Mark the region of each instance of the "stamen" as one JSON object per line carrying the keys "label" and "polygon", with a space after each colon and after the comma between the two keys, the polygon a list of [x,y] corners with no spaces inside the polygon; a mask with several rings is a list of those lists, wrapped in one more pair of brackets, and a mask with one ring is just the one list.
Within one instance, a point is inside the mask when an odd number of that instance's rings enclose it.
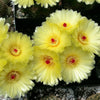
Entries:
{"label": "stamen", "polygon": [[16,47],[12,47],[10,50],[10,53],[14,56],[18,56],[22,53],[21,52],[20,48]]}
{"label": "stamen", "polygon": [[88,43],[88,37],[84,34],[83,34],[80,32],[79,31],[78,38],[79,42],[84,45],[87,45]]}
{"label": "stamen", "polygon": [[51,42],[54,43],[55,41],[54,37],[53,39],[52,37]]}
{"label": "stamen", "polygon": [[12,74],[14,75],[11,75],[11,79],[15,79],[16,78],[16,74]]}
{"label": "stamen", "polygon": [[63,27],[67,27],[67,24],[65,23],[64,22]]}
{"label": "stamen", "polygon": [[72,56],[68,56],[66,60],[66,63],[72,66],[73,66],[77,65],[78,61],[78,60],[77,56],[71,55]]}
{"label": "stamen", "polygon": [[18,52],[18,50],[16,49],[14,49],[14,52]]}
{"label": "stamen", "polygon": [[71,59],[70,62],[71,63],[75,63],[75,59]]}
{"label": "stamen", "polygon": [[45,64],[52,65],[53,63],[53,58],[49,56],[45,55],[43,58],[43,59],[45,63]]}
{"label": "stamen", "polygon": [[86,40],[86,36],[82,36],[82,40]]}
{"label": "stamen", "polygon": [[46,62],[45,60],[46,64],[50,64],[50,60],[46,60]]}
{"label": "stamen", "polygon": [[17,71],[12,71],[8,73],[7,76],[8,81],[11,82],[19,80],[20,76],[20,73]]}

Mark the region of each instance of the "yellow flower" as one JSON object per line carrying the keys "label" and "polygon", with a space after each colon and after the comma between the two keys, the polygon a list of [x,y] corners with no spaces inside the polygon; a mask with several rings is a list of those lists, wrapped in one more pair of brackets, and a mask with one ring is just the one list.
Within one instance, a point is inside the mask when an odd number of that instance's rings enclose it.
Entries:
{"label": "yellow flower", "polygon": [[100,3],[100,0],[78,0],[78,2],[85,2],[85,4],[88,4],[86,5],[92,4],[96,1],[98,3]]}
{"label": "yellow flower", "polygon": [[14,63],[19,62],[25,63],[26,61],[26,64],[29,60],[30,59],[31,59],[33,51],[32,42],[28,36],[27,35],[23,35],[22,33],[15,32],[11,32],[10,34],[9,32],[9,36],[2,44],[1,49],[5,58],[9,61]]}
{"label": "yellow flower", "polygon": [[36,45],[43,49],[47,49],[58,53],[63,52],[64,48],[71,45],[70,39],[69,35],[65,34],[62,33],[56,25],[52,24],[45,23],[45,25],[44,23],[41,27],[37,27],[36,31],[35,32],[33,37],[34,39],[35,45]]}
{"label": "yellow flower", "polygon": [[84,19],[80,24],[78,28],[76,29],[75,33],[72,34],[73,39],[72,39],[74,44],[77,46],[82,48],[83,50],[88,51],[93,54],[94,53],[98,55],[100,55],[100,28],[97,24],[97,23],[94,22],[94,21],[86,19],[85,17]]}
{"label": "yellow flower", "polygon": [[90,74],[91,70],[95,67],[93,66],[94,64],[94,56],[92,56],[87,52],[81,50],[83,49],[72,47],[68,47],[70,48],[66,48],[64,52],[62,53],[60,57],[62,68],[62,78],[68,85],[68,83],[77,82],[81,82],[81,80],[87,79]]}
{"label": "yellow flower", "polygon": [[33,5],[34,5],[34,0],[12,0],[16,6],[17,5],[17,3],[19,8],[23,7],[24,8],[29,7]]}
{"label": "yellow flower", "polygon": [[96,0],[97,3],[100,3],[100,0]]}
{"label": "yellow flower", "polygon": [[49,85],[54,86],[52,85],[57,85],[58,84],[58,80],[61,80],[61,68],[58,55],[56,53],[46,50],[40,49],[37,47],[35,47],[34,53],[35,51],[34,57],[35,59],[34,60],[33,71],[36,73],[37,77],[37,81],[39,82],[43,82],[43,84]]}
{"label": "yellow flower", "polygon": [[79,2],[83,2],[88,5],[88,4],[92,4],[96,1],[94,0],[76,0]]}
{"label": "yellow flower", "polygon": [[76,28],[77,28],[79,22],[82,18],[79,12],[78,14],[77,11],[70,10],[66,10],[62,9],[64,10],[58,10],[50,15],[50,17],[47,17],[47,21],[48,21],[57,25],[58,25],[60,30],[64,30],[68,33],[72,33],[72,31]]}
{"label": "yellow flower", "polygon": [[5,19],[4,18],[0,18],[0,43],[7,37],[8,27],[9,29],[9,24],[7,24],[9,23],[5,24]]}
{"label": "yellow flower", "polygon": [[52,6],[56,5],[57,2],[59,2],[59,0],[36,0],[36,1],[37,4],[41,4],[42,8],[44,6],[46,8],[48,8],[48,5]]}
{"label": "yellow flower", "polygon": [[0,58],[0,73],[2,71],[4,67],[7,63],[8,62],[4,59]]}
{"label": "yellow flower", "polygon": [[34,86],[34,83],[32,81],[33,77],[32,79],[33,75],[31,70],[31,66],[30,68],[28,64],[28,66],[24,66],[24,63],[23,65],[19,64],[13,65],[14,64],[9,64],[8,66],[7,64],[2,72],[0,72],[0,91],[2,95],[7,95],[5,96],[13,98],[16,97],[20,97],[24,95],[24,93],[28,92],[31,88],[32,90],[32,86]]}

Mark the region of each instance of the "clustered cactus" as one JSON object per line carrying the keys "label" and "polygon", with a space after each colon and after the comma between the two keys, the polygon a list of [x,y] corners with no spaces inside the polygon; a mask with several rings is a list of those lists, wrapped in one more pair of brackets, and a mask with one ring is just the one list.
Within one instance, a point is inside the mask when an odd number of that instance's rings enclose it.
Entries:
{"label": "clustered cactus", "polygon": [[[35,31],[32,36],[31,38],[27,35],[16,31],[12,31],[8,32],[9,28],[10,28],[8,23],[6,23],[4,18],[0,18],[0,94],[11,98],[24,96],[25,92],[26,93],[35,86],[34,81],[43,83],[44,85],[48,85],[53,86],[59,84],[59,81],[63,81],[62,80],[68,84],[75,82],[81,83],[84,79],[87,79],[91,75],[91,71],[95,68],[94,63],[95,65],[95,55],[96,55],[100,56],[100,27],[96,22],[92,20],[87,18],[76,11],[67,9],[63,9],[61,10],[57,10],[54,12],[50,14],[51,15],[45,19],[47,20],[43,22],[41,26],[36,27]],[[12,0],[16,6],[17,3],[19,7],[25,7],[23,8],[29,7],[34,4],[33,0],[23,0],[25,1],[19,0]],[[37,4],[40,4],[46,8],[48,7],[48,5],[52,6],[56,4],[60,0],[35,0]],[[0,3],[3,4],[3,1],[0,0]]]}

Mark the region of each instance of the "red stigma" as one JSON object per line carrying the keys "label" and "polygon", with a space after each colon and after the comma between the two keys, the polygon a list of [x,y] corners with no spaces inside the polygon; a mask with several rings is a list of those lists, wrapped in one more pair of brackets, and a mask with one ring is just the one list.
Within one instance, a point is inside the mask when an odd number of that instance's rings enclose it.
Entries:
{"label": "red stigma", "polygon": [[19,50],[15,49],[14,48],[14,52],[17,52]]}
{"label": "red stigma", "polygon": [[15,79],[16,77],[16,75],[14,73],[12,76],[11,74],[11,79]]}
{"label": "red stigma", "polygon": [[55,42],[55,38],[54,40],[52,37],[51,42]]}
{"label": "red stigma", "polygon": [[71,63],[75,63],[75,59],[71,59],[70,63],[71,61]]}
{"label": "red stigma", "polygon": [[86,36],[84,36],[83,35],[82,40],[85,40],[86,38]]}
{"label": "red stigma", "polygon": [[47,60],[45,61],[47,65],[48,64],[50,63],[50,60]]}
{"label": "red stigma", "polygon": [[67,24],[65,23],[64,22],[63,27],[67,27]]}

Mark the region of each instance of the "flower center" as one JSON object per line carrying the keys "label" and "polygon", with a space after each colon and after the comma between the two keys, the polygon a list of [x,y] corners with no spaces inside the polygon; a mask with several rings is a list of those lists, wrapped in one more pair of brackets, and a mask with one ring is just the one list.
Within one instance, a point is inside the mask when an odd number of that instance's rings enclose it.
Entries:
{"label": "flower center", "polygon": [[72,55],[73,56],[68,56],[66,60],[67,64],[74,65],[75,65],[79,62],[78,61],[77,57]]}
{"label": "flower center", "polygon": [[21,52],[21,51],[18,47],[14,47],[10,49],[10,53],[14,56],[19,56]]}
{"label": "flower center", "polygon": [[49,56],[44,56],[44,58],[43,58],[45,62],[45,64],[49,65],[53,64],[53,58]]}
{"label": "flower center", "polygon": [[67,23],[63,23],[63,27],[67,27]]}
{"label": "flower center", "polygon": [[73,63],[71,64],[75,63],[75,59],[73,57],[70,61],[70,63]]}
{"label": "flower center", "polygon": [[11,79],[15,79],[16,78],[16,74],[12,74],[11,77]]}
{"label": "flower center", "polygon": [[12,71],[8,73],[7,76],[8,81],[11,81],[9,82],[16,80],[16,81],[19,80],[20,73],[17,71]]}
{"label": "flower center", "polygon": [[50,44],[51,43],[52,48],[53,47],[55,47],[59,45],[59,41],[58,41],[57,37],[55,38],[51,38],[50,42],[51,40]]}
{"label": "flower center", "polygon": [[86,36],[83,36],[82,39],[84,42],[86,40]]}
{"label": "flower center", "polygon": [[56,41],[53,37],[51,40],[52,43],[56,43]]}
{"label": "flower center", "polygon": [[83,35],[84,34],[79,34],[78,37],[79,42],[82,44],[86,45],[88,41],[87,36]]}
{"label": "flower center", "polygon": [[47,59],[45,62],[46,64],[50,64],[50,60]]}
{"label": "flower center", "polygon": [[13,49],[15,50],[13,51],[17,53],[19,51],[17,49]]}

